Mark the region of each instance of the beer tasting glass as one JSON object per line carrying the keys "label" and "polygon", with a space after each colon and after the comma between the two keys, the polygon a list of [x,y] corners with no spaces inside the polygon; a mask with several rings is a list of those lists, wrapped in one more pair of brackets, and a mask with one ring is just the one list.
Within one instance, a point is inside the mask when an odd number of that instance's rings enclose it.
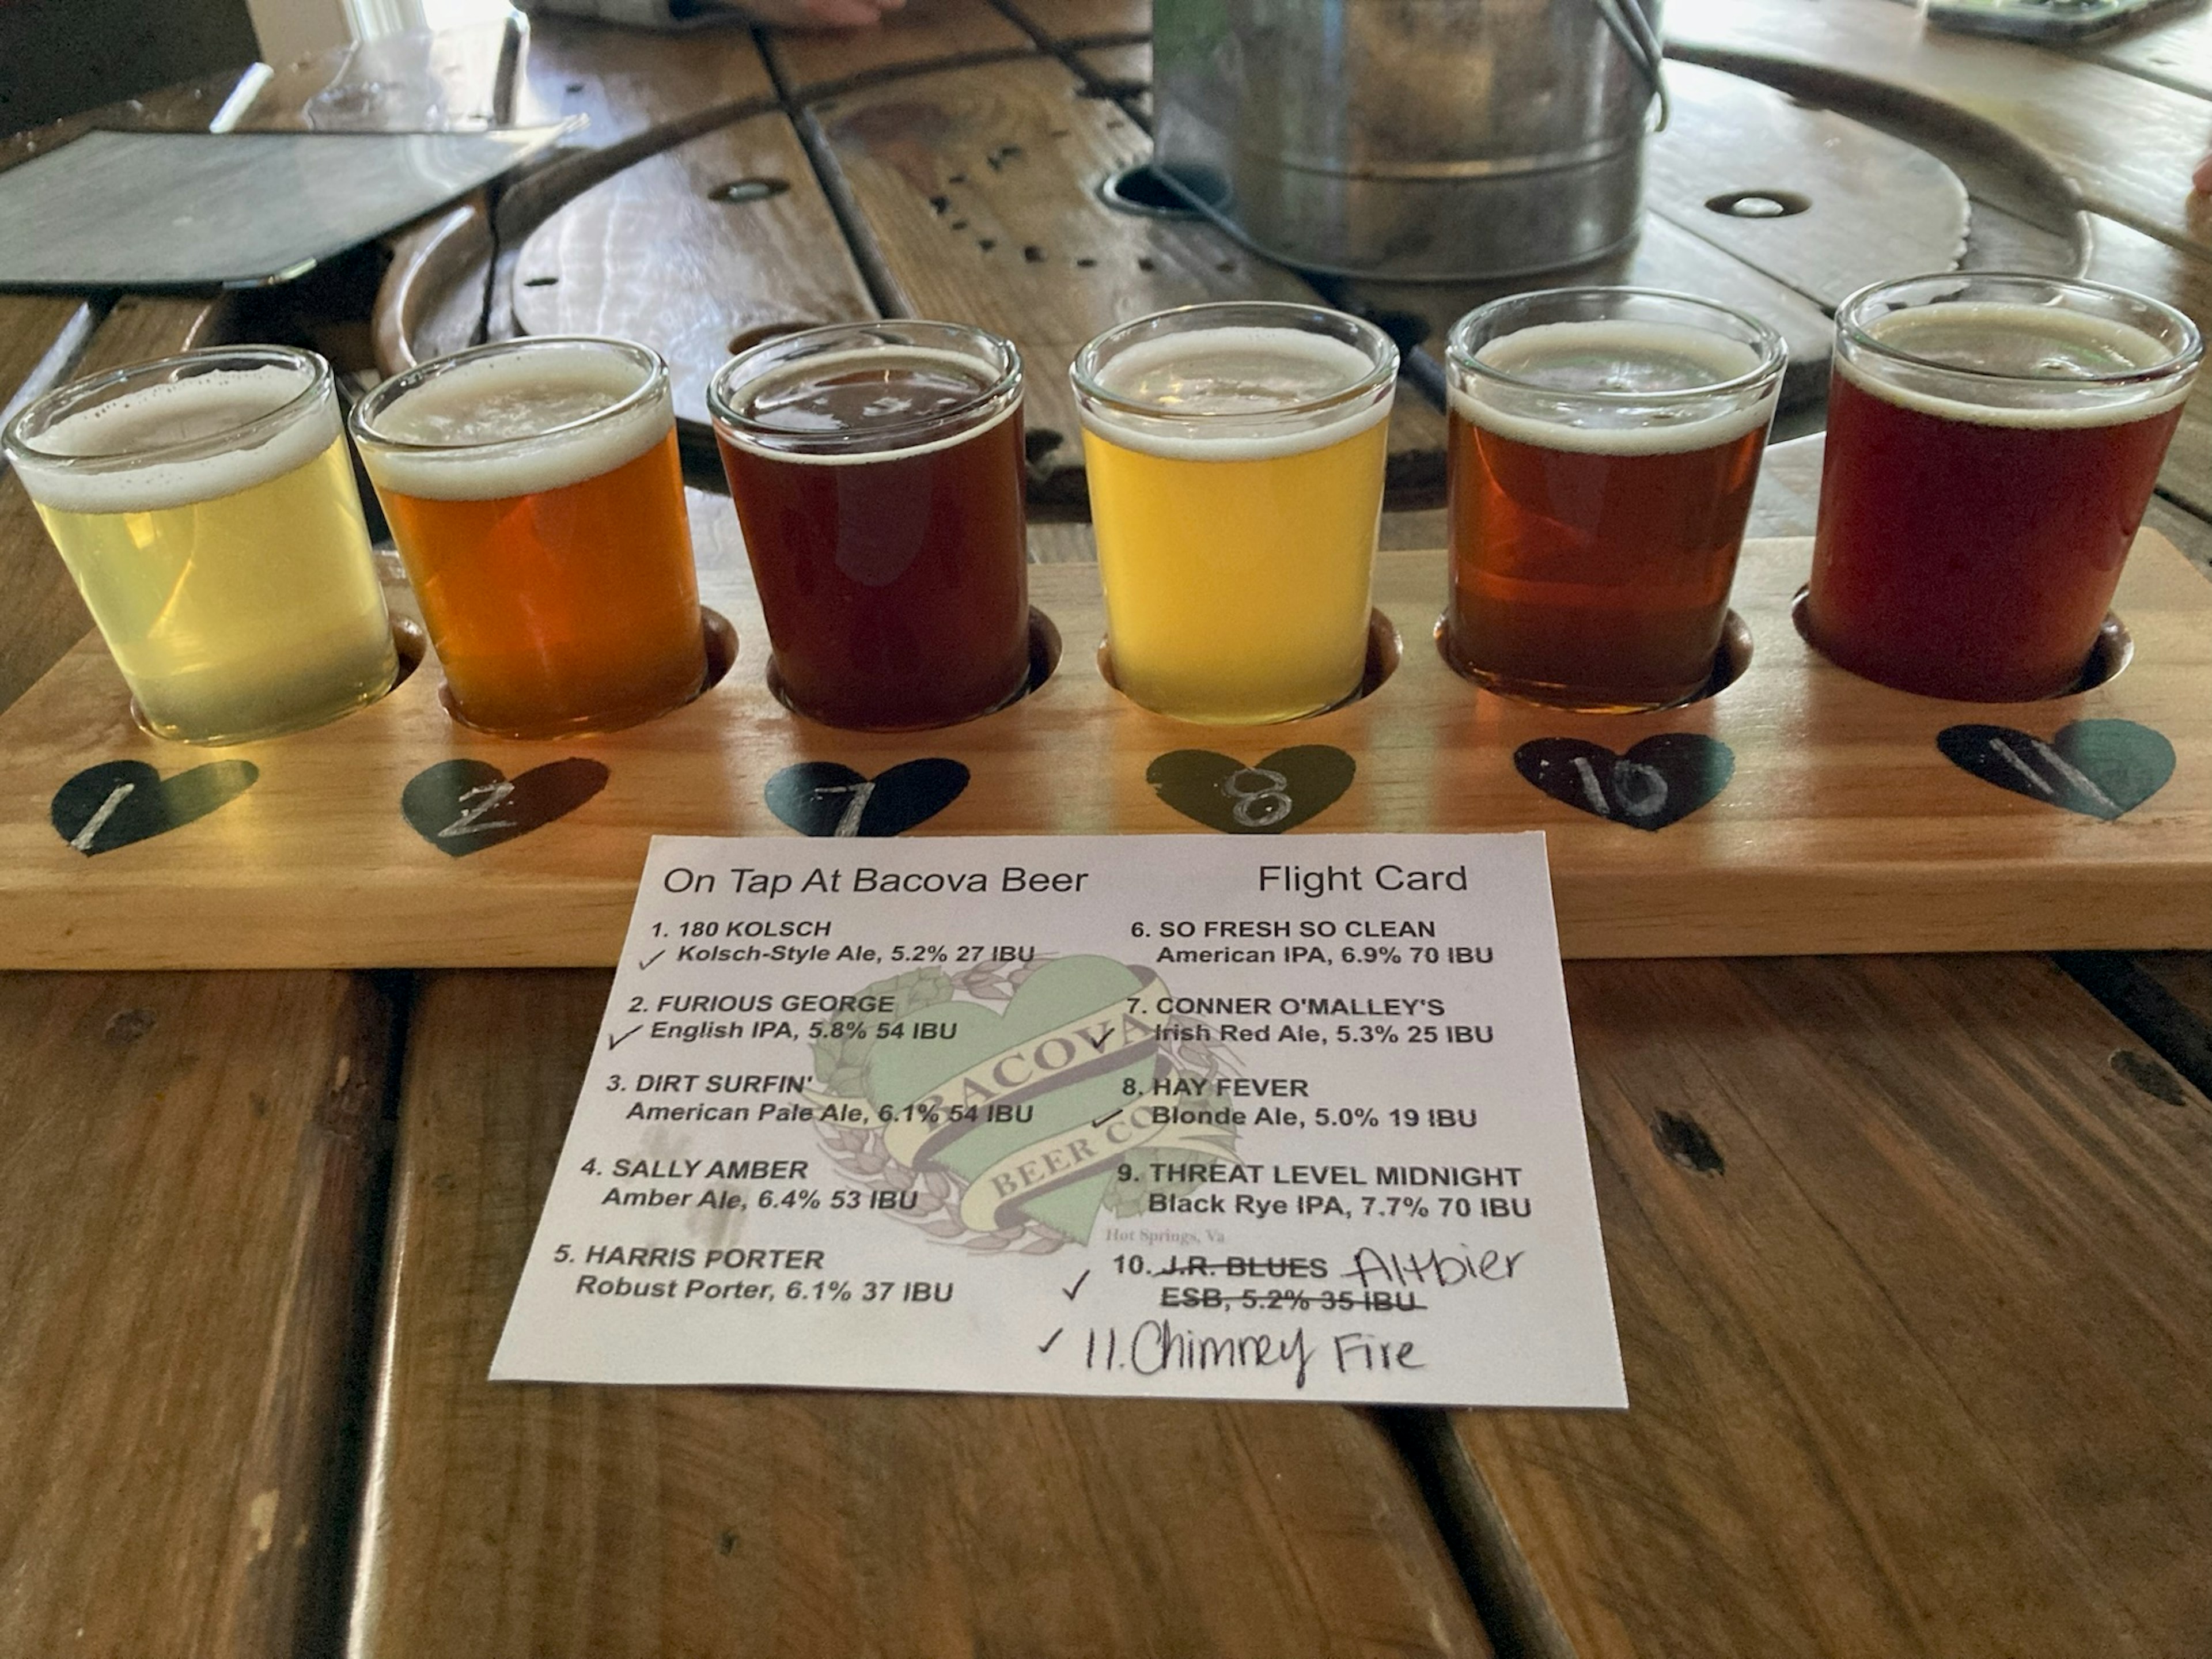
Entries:
{"label": "beer tasting glass", "polygon": [[1452,664],[1483,686],[1518,698],[1595,713],[1665,708],[1694,697],[1711,678],[1759,465],[1786,365],[1786,346],[1768,325],[1718,305],[1659,291],[1594,288],[1553,290],[1500,299],[1462,316],[1449,335],[1448,471],[1450,580],[1443,645]]}
{"label": "beer tasting glass", "polygon": [[1021,360],[1012,343],[970,326],[931,321],[884,321],[826,326],[773,339],[731,360],[712,379],[708,401],[769,633],[774,682],[788,707],[836,727],[889,731],[945,726],[987,714],[1020,696],[1030,672]]}
{"label": "beer tasting glass", "polygon": [[1084,348],[1071,368],[1080,416],[1114,675],[1121,691],[1150,710],[1195,723],[1241,724],[1287,720],[1324,710],[1356,693],[1364,668],[1374,559],[1398,351],[1379,328],[1338,312],[1290,302],[1224,302],[1167,311],[1108,330]]}
{"label": "beer tasting glass", "polygon": [[422,364],[378,386],[354,410],[351,428],[411,579],[445,674],[450,710],[465,725],[526,739],[628,726],[669,711],[698,693],[707,666],[666,367],[654,351],[625,341],[584,337],[540,337],[472,349]]}
{"label": "beer tasting glass", "polygon": [[0,442],[71,574],[149,730],[166,738],[212,745],[264,738],[319,724],[380,698],[396,680],[398,659],[347,453],[330,365],[314,353],[264,345],[201,350],[97,375],[57,390],[31,404],[10,423]]}
{"label": "beer tasting glass", "polygon": [[2023,701],[2062,694],[2077,683],[2092,653],[2202,355],[2202,340],[2187,318],[2160,302],[2101,284],[2034,276],[1951,273],[1872,286],[1838,308],[1815,552],[1804,618],[1809,635],[1826,657],[1857,675],[1905,690],[1966,701]]}

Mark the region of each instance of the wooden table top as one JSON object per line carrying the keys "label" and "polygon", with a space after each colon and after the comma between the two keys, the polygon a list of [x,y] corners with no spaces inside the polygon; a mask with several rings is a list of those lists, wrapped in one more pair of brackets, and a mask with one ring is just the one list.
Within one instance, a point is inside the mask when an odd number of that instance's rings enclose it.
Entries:
{"label": "wooden table top", "polygon": [[[490,1386],[483,1379],[580,1077],[608,977],[591,972],[0,975],[0,1652],[118,1655],[953,1655],[2203,1656],[2212,1613],[2212,962],[2111,955],[1572,963],[1567,982],[1632,1407],[1626,1414],[1469,1413],[743,1391]],[[550,164],[281,291],[243,297],[0,296],[0,404],[85,371],[216,338],[299,337],[361,371],[521,331],[592,327],[652,340],[692,391],[732,347],[794,325],[892,312],[949,315],[1003,329],[1032,360],[1034,557],[1090,557],[1072,412],[1054,407],[1066,357],[1104,320],[1201,296],[1310,291],[1201,222],[1117,212],[1096,187],[1145,151],[1149,11],[1140,0],[914,0],[874,32],[800,37],[721,26],[664,36],[551,20],[404,37],[277,69],[241,125],[409,128],[583,113],[589,125]],[[1868,276],[1948,263],[2088,272],[2156,293],[2212,323],[2212,222],[2187,176],[2212,136],[2212,27],[2197,10],[2063,52],[1932,34],[1891,0],[1673,0],[1677,129],[1654,147],[1648,228],[1614,274],[1729,298],[1767,316],[1816,364],[1835,300]],[[16,482],[0,476],[0,706],[35,682],[88,626]],[[2151,522],[2212,570],[2212,387],[2187,410]],[[1394,431],[1390,545],[1436,545],[1440,420],[1410,396]],[[1809,531],[1820,460],[1817,436],[1769,450],[1753,533]],[[1329,290],[1429,343],[1480,291],[1364,283]],[[204,128],[236,76],[155,94],[103,120]],[[726,500],[692,496],[707,580],[742,580]],[[1814,208],[1779,222],[1727,218],[1707,198],[1758,186],[1800,191]],[[1797,428],[1818,427],[1819,374],[1793,384]],[[0,142],[3,165],[82,124]]]}

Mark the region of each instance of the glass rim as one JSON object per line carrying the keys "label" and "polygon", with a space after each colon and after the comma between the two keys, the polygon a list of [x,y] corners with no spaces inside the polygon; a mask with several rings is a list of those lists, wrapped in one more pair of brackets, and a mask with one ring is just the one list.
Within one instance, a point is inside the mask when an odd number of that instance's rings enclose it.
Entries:
{"label": "glass rim", "polygon": [[[1480,376],[1521,392],[1599,404],[1648,407],[1651,404],[1711,398],[1756,389],[1763,380],[1779,378],[1788,367],[1788,343],[1773,326],[1733,307],[1676,290],[1626,285],[1583,285],[1504,295],[1474,308],[1455,321],[1447,337],[1446,368]],[[1542,300],[1578,299],[1589,297],[1646,299],[1685,305],[1733,319],[1751,330],[1760,361],[1742,374],[1696,386],[1659,391],[1571,390],[1522,377],[1484,362],[1466,347],[1466,337],[1478,319],[1516,306]]]}
{"label": "glass rim", "polygon": [[[773,336],[731,357],[709,377],[706,399],[711,424],[723,435],[770,454],[834,454],[856,452],[890,459],[929,437],[1012,399],[1024,389],[1024,366],[1019,349],[1011,339],[975,325],[921,318],[882,318],[823,325]],[[748,418],[735,408],[729,394],[741,371],[762,360],[787,354],[794,363],[812,354],[807,349],[848,337],[859,345],[884,331],[934,330],[982,343],[988,354],[981,360],[997,371],[990,384],[954,406],[861,428],[811,433],[793,431]],[[871,343],[878,349],[930,349],[916,343],[878,337]],[[773,375],[782,364],[772,362],[744,383]]]}
{"label": "glass rim", "polygon": [[[1900,364],[1993,384],[2060,387],[2121,388],[2154,384],[2195,368],[2204,354],[2203,334],[2186,314],[2154,297],[2117,285],[2081,277],[2063,277],[2023,271],[1959,270],[1877,281],[1853,292],[1836,308],[1837,335],[1858,348]],[[2044,375],[1976,368],[1922,356],[1880,340],[1863,327],[1859,314],[1864,306],[1883,294],[1923,283],[1943,282],[2017,283],[2092,295],[2140,306],[2180,326],[2185,345],[2163,362],[2136,369],[2095,374]]]}
{"label": "glass rim", "polygon": [[[631,413],[668,389],[669,373],[666,362],[653,348],[616,336],[578,335],[527,335],[504,341],[489,342],[423,361],[380,383],[356,404],[348,417],[348,429],[359,445],[384,452],[456,457],[537,446]],[[627,358],[647,371],[637,386],[599,410],[526,434],[445,442],[400,438],[373,429],[372,422],[403,397],[441,375],[472,362],[553,347],[580,346],[601,348]]]}
{"label": "glass rim", "polygon": [[[1070,381],[1079,402],[1089,399],[1120,415],[1148,421],[1189,422],[1194,427],[1208,422],[1229,422],[1246,428],[1309,417],[1370,397],[1398,379],[1401,356],[1391,336],[1369,319],[1316,302],[1259,300],[1206,301],[1165,309],[1113,325],[1097,334],[1078,352],[1069,366]],[[1261,411],[1194,410],[1168,409],[1126,398],[1106,389],[1097,380],[1098,358],[1104,349],[1148,326],[1166,321],[1231,312],[1273,315],[1285,321],[1259,326],[1287,326],[1290,317],[1340,319],[1371,341],[1379,341],[1387,352],[1352,386],[1293,404]],[[1311,333],[1323,331],[1303,327],[1295,331]]]}
{"label": "glass rim", "polygon": [[[304,415],[325,398],[335,396],[335,375],[328,361],[310,349],[278,344],[244,343],[198,348],[98,373],[46,391],[21,409],[0,432],[0,453],[32,458],[40,467],[125,471],[185,460],[214,447],[250,447],[238,441],[275,432]],[[221,430],[151,446],[70,453],[40,447],[26,431],[35,421],[48,425],[94,404],[99,394],[141,379],[157,384],[157,376],[183,368],[212,365],[222,358],[246,359],[307,369],[308,383],[279,405]]]}

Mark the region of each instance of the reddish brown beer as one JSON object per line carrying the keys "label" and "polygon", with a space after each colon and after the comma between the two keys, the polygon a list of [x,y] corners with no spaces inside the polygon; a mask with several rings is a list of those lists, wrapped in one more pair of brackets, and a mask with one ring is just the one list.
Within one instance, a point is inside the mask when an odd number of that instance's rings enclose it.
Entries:
{"label": "reddish brown beer", "polygon": [[2176,358],[2176,347],[2133,322],[2094,312],[2023,304],[2004,295],[1853,317],[1849,306],[1838,322],[1867,336],[1838,350],[1832,381],[1815,555],[1807,611],[1808,628],[1825,655],[1855,673],[1905,690],[1971,701],[2023,701],[2058,695],[2076,683],[2092,651],[2186,396],[2194,354],[2178,375],[2160,371]]}
{"label": "reddish brown beer", "polygon": [[896,731],[945,725],[988,712],[1019,695],[1030,672],[1019,362],[1009,343],[945,324],[853,325],[777,340],[724,367],[711,388],[718,441],[763,603],[781,692],[793,709],[831,726]]}
{"label": "reddish brown beer", "polygon": [[[1735,564],[1784,361],[1780,343],[1759,325],[1697,302],[1611,290],[1585,290],[1561,320],[1519,314],[1547,300],[1555,317],[1573,292],[1499,302],[1519,310],[1483,339],[1480,310],[1455,330],[1449,452],[1451,592],[1443,646],[1454,664],[1489,688],[1527,699],[1595,711],[1659,708],[1693,696],[1712,675]],[[1741,326],[1716,330],[1700,312],[1714,312]],[[1666,301],[1628,309],[1620,301]]]}

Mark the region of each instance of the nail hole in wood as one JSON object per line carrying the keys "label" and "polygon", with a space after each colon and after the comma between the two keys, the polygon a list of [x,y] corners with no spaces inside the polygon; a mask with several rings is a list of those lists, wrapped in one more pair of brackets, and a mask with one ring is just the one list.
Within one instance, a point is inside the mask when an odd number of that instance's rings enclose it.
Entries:
{"label": "nail hole in wood", "polygon": [[1705,204],[1708,210],[1727,216],[1752,219],[1771,219],[1791,216],[1806,212],[1811,205],[1809,198],[1791,191],[1760,190],[1727,193],[1709,198]]}
{"label": "nail hole in wood", "polygon": [[1149,257],[1139,257],[1136,262],[1138,269],[1141,271],[1148,273],[1155,272],[1158,269],[1156,262]]}
{"label": "nail hole in wood", "polygon": [[943,195],[933,195],[928,198],[930,206],[933,213],[942,216],[951,209],[950,198]]}
{"label": "nail hole in wood", "polygon": [[1073,262],[1078,267],[1086,269],[1094,268],[1098,261],[1093,257],[1082,257],[1078,258]]}
{"label": "nail hole in wood", "polygon": [[957,231],[969,228],[969,222],[963,218],[950,221],[950,228]]}
{"label": "nail hole in wood", "polygon": [[1681,1166],[1698,1174],[1718,1175],[1725,1173],[1725,1158],[1700,1124],[1691,1117],[1662,1111],[1657,1114],[1650,1127],[1654,1141],[1663,1154]]}
{"label": "nail hole in wood", "polygon": [[744,177],[717,186],[708,192],[709,198],[732,204],[744,204],[768,200],[788,191],[791,187],[787,180],[779,177]]}
{"label": "nail hole in wood", "polygon": [[995,239],[978,239],[977,245],[980,250],[988,253],[996,246]]}
{"label": "nail hole in wood", "polygon": [[1155,217],[1185,219],[1197,217],[1196,213],[1148,166],[1139,164],[1109,175],[1099,186],[1099,195],[1109,207],[1125,212]]}
{"label": "nail hole in wood", "polygon": [[559,278],[555,275],[544,275],[524,279],[523,286],[534,289],[549,287],[557,284]]}
{"label": "nail hole in wood", "polygon": [[1032,264],[1045,263],[1047,256],[1042,247],[1034,244],[1024,246],[1023,253],[1025,262]]}
{"label": "nail hole in wood", "polygon": [[586,88],[586,83],[581,81],[571,81],[565,83],[564,91],[572,94],[582,93]]}

